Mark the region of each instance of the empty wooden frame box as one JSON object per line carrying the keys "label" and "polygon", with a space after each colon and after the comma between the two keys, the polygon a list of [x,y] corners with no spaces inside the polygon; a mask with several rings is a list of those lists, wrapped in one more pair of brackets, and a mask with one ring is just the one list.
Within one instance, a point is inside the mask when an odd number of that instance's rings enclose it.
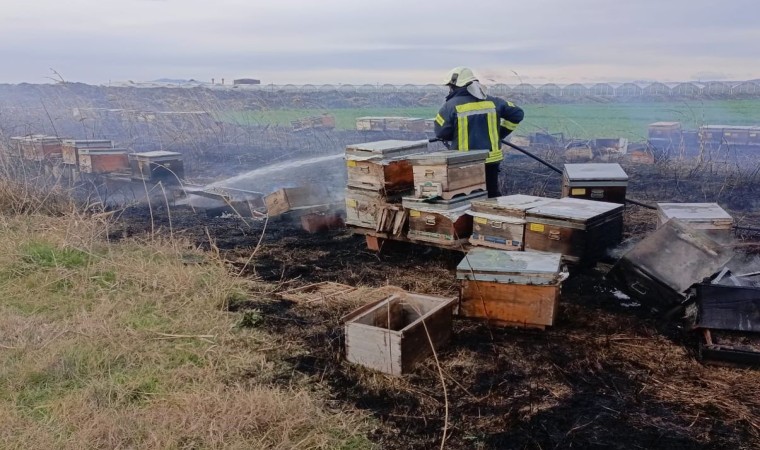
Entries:
{"label": "empty wooden frame box", "polygon": [[567,277],[561,270],[561,254],[509,251],[476,247],[471,250],[457,268],[457,277],[461,282],[461,296],[458,312],[460,316],[484,320],[497,325],[525,327],[540,329],[553,325],[556,316],[562,281]]}
{"label": "empty wooden frame box", "polygon": [[457,245],[466,243],[472,232],[472,217],[466,213],[471,207],[471,201],[486,198],[486,192],[480,192],[448,200],[427,201],[414,197],[403,197],[402,204],[408,215],[409,221],[409,228],[406,236],[412,240],[448,245]]}
{"label": "empty wooden frame box", "polygon": [[460,151],[449,151],[435,152],[421,155],[409,156],[413,169],[415,196],[420,198],[439,197],[448,200],[460,195],[467,195],[479,191],[485,191],[485,161],[489,152],[484,150]]}
{"label": "empty wooden frame box", "polygon": [[392,375],[402,375],[412,370],[416,364],[425,359],[449,340],[452,332],[452,315],[457,299],[453,297],[441,297],[402,293],[388,297],[378,303],[359,308],[344,318],[346,357],[349,362],[357,364]]}
{"label": "empty wooden frame box", "polygon": [[567,197],[549,202],[527,210],[524,247],[526,251],[542,251],[562,254],[566,261],[579,264],[593,264],[610,249],[622,241],[624,205],[612,203],[571,198]]}
{"label": "empty wooden frame box", "polygon": [[716,203],[657,203],[657,210],[658,219],[657,224],[658,228],[667,222],[672,219],[677,219],[695,229],[701,230],[711,237],[719,242],[724,243],[730,242],[733,238],[733,229],[734,221],[731,215],[729,214]]}
{"label": "empty wooden frame box", "polygon": [[564,164],[562,197],[570,197],[624,204],[628,182],[628,176],[618,163],[589,163],[585,164]]}
{"label": "empty wooden frame box", "polygon": [[147,152],[129,154],[129,160],[133,179],[147,181],[156,182],[161,181],[167,184],[178,184],[180,179],[184,178],[184,165],[181,153],[160,150]]}
{"label": "empty wooden frame box", "polygon": [[468,213],[473,217],[473,231],[469,241],[473,245],[506,250],[523,251],[525,220],[526,211],[530,209],[552,201],[554,199],[518,194],[488,199],[474,200]]}
{"label": "empty wooden frame box", "polygon": [[99,174],[125,172],[129,170],[130,166],[127,151],[126,149],[106,148],[82,148],[78,150],[79,168],[82,173]]}
{"label": "empty wooden frame box", "polygon": [[428,141],[385,140],[381,141],[346,146],[347,185],[351,188],[358,188],[379,191],[386,194],[392,194],[410,191],[414,189],[414,181],[412,167],[406,156],[418,153],[425,153],[428,149]]}

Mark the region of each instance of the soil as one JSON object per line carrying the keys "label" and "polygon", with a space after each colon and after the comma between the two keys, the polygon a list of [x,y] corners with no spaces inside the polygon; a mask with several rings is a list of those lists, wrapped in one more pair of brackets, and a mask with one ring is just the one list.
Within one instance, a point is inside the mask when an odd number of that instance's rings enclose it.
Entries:
{"label": "soil", "polygon": [[[327,389],[337,408],[351,406],[369,412],[378,422],[370,437],[381,449],[438,448],[446,429],[446,448],[756,448],[760,443],[760,372],[703,366],[697,359],[699,336],[682,328],[679,322],[662,322],[656,313],[624,297],[603,276],[610,265],[603,264],[574,274],[564,283],[557,324],[544,332],[489,327],[485,324],[457,318],[452,341],[436,355],[440,366],[431,357],[403,378],[395,378],[346,363],[340,318],[363,300],[302,304],[281,300],[270,294],[257,294],[229,305],[232,311],[255,311],[262,319],[248,324],[271,332],[282,342],[281,349],[270,350],[272,360],[286,360],[274,382],[287,386],[299,381]],[[253,279],[278,285],[279,290],[325,281],[372,287],[392,285],[414,292],[441,295],[457,295],[454,271],[463,253],[413,246],[387,247],[381,255],[367,250],[363,237],[340,231],[312,235],[301,230],[298,221],[266,221],[207,217],[183,206],[172,209],[172,231],[204,248],[216,247],[235,270],[241,270],[261,239],[254,258],[243,272]],[[143,234],[152,230],[146,209],[126,209],[115,226],[112,238]],[[626,217],[626,236],[633,240],[654,228],[652,211],[630,207]],[[153,230],[168,233],[168,217],[160,208],[154,210]]]}

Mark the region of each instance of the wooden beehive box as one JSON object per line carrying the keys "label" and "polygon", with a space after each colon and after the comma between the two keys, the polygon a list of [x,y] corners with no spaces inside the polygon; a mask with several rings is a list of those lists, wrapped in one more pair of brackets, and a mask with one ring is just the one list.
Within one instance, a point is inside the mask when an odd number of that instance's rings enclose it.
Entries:
{"label": "wooden beehive box", "polygon": [[413,154],[426,152],[428,148],[428,141],[414,141],[386,140],[377,142],[349,145],[346,149],[347,183],[348,187],[377,190],[387,194],[406,192],[414,189],[414,181],[412,167],[406,157]]}
{"label": "wooden beehive box", "polygon": [[301,186],[280,189],[264,197],[264,202],[267,210],[267,214],[271,217],[275,217],[294,210],[329,204],[330,200],[328,193],[322,186]]}
{"label": "wooden beehive box", "polygon": [[628,176],[618,163],[588,163],[586,164],[565,164],[563,175],[563,183],[562,196],[624,204],[628,182]]}
{"label": "wooden beehive box", "polygon": [[378,191],[354,188],[348,187],[345,192],[346,214],[346,224],[362,228],[366,228],[381,232],[391,232],[396,235],[404,223],[397,224],[396,220],[405,220],[403,216],[403,209],[400,204],[401,196],[387,196]]}
{"label": "wooden beehive box", "polygon": [[537,253],[509,251],[481,248],[472,248],[457,268],[457,277],[461,282],[461,296],[458,311],[459,316],[485,320],[497,325],[516,326],[543,329],[554,324],[561,287],[565,274],[561,273],[561,255],[552,253]]}
{"label": "wooden beehive box", "polygon": [[427,132],[427,126],[424,119],[418,118],[405,118],[403,122],[402,126],[405,131],[416,132]]}
{"label": "wooden beehive box", "polygon": [[104,149],[90,148],[83,148],[78,150],[79,164],[79,168],[82,173],[100,174],[120,172],[128,171],[130,167],[127,151],[123,149],[108,148]]}
{"label": "wooden beehive box", "polygon": [[60,156],[62,151],[61,146],[61,139],[56,137],[40,135],[33,135],[27,137],[21,141],[22,150],[24,159],[31,161],[41,162],[53,157]]}
{"label": "wooden beehive box", "polygon": [[413,167],[415,194],[418,198],[439,197],[446,199],[451,199],[459,195],[465,195],[486,189],[485,180],[485,161],[489,152],[484,150],[460,151],[453,150],[412,156],[408,157]]}
{"label": "wooden beehive box", "polygon": [[728,145],[741,146],[747,145],[749,142],[749,135],[752,127],[744,126],[724,126],[723,135],[723,142]]}
{"label": "wooden beehive box", "polygon": [[473,231],[470,241],[471,245],[518,251],[523,250],[524,239],[525,217],[526,211],[532,208],[551,201],[553,199],[519,194],[488,199],[473,201],[469,213],[473,218]]}
{"label": "wooden beehive box", "polygon": [[369,307],[362,307],[344,318],[346,357],[349,362],[357,364],[389,374],[398,376],[410,372],[414,366],[440,348],[450,339],[452,332],[452,311],[456,304],[457,298],[427,296],[408,293],[399,293],[391,296]]}
{"label": "wooden beehive box", "polygon": [[133,179],[145,181],[156,182],[160,181],[167,184],[178,184],[180,179],[184,178],[184,165],[181,153],[166,151],[149,151],[151,152],[135,153],[129,155],[129,159],[131,170],[131,175]]}
{"label": "wooden beehive box", "polygon": [[608,249],[620,243],[622,239],[624,206],[619,204],[566,197],[529,209],[526,213],[526,223],[524,247],[526,251],[539,251],[559,253],[569,262],[584,264],[594,263],[605,254]]}
{"label": "wooden beehive box", "polygon": [[67,139],[62,141],[62,159],[64,164],[78,166],[79,164],[78,149],[110,149],[114,148],[113,141],[109,140],[81,140]]}
{"label": "wooden beehive box", "polygon": [[760,145],[760,127],[751,127],[748,133],[748,145],[756,146]]}
{"label": "wooden beehive box", "polygon": [[672,219],[639,242],[620,259],[607,275],[612,280],[631,297],[655,306],[670,308],[683,302],[685,298],[684,292],[694,284],[720,271],[733,258],[733,251],[712,239],[700,230],[695,229],[677,219]]}
{"label": "wooden beehive box", "polygon": [[425,202],[415,197],[404,197],[402,204],[408,214],[409,228],[406,236],[412,240],[448,245],[467,242],[472,232],[473,218],[466,213],[470,208],[472,200],[483,199],[488,195],[484,192],[461,197],[451,200],[440,200],[432,202]]}
{"label": "wooden beehive box", "polygon": [[733,238],[733,228],[734,222],[732,216],[729,214],[716,203],[657,203],[657,210],[658,220],[657,224],[658,228],[671,219],[677,219],[687,224],[693,228],[701,230],[714,239],[722,243],[730,242]]}

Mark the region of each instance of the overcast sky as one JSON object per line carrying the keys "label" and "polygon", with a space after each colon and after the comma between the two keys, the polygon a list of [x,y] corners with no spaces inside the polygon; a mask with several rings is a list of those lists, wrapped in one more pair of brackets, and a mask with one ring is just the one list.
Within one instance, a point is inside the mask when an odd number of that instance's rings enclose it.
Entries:
{"label": "overcast sky", "polygon": [[372,0],[0,0],[0,82],[49,82],[52,67],[68,81],[95,83],[126,80],[143,81],[164,78],[197,79],[255,77],[266,83],[437,83],[452,66],[469,65],[488,83],[625,81],[657,79],[663,81],[760,78],[760,0],[548,0],[454,1]]}

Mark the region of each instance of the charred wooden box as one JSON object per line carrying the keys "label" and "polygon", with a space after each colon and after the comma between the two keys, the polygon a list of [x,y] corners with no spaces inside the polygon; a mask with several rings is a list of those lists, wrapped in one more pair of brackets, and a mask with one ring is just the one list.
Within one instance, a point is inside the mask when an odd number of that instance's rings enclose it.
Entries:
{"label": "charred wooden box", "polygon": [[413,154],[426,152],[428,148],[428,141],[414,141],[386,140],[375,142],[351,145],[346,147],[347,185],[352,187],[375,190],[390,194],[410,191],[414,189],[414,178],[411,164],[405,157]]}
{"label": "charred wooden box", "polygon": [[465,195],[480,191],[485,191],[485,162],[488,152],[479,150],[477,151],[445,151],[413,156],[409,157],[413,170],[415,196],[420,198],[439,197],[446,199],[451,199],[459,195]]}
{"label": "charred wooden box", "polygon": [[518,194],[488,199],[472,201],[471,208],[467,213],[473,217],[473,232],[469,240],[472,245],[508,250],[521,251],[524,247],[525,212],[532,208],[551,201],[553,199]]}
{"label": "charred wooden box", "polygon": [[563,182],[562,197],[570,197],[624,204],[628,182],[628,176],[619,164],[613,163],[605,164],[593,163],[585,164],[565,164],[563,176]]}
{"label": "charred wooden box", "polygon": [[716,203],[657,203],[657,209],[658,219],[657,226],[660,227],[671,219],[677,219],[695,229],[701,230],[711,237],[719,242],[724,243],[730,242],[733,238],[733,218]]}
{"label": "charred wooden box", "polygon": [[113,141],[109,140],[76,140],[68,139],[62,141],[62,159],[64,164],[79,166],[79,158],[78,153],[79,149],[113,149]]}
{"label": "charred wooden box", "polygon": [[267,214],[271,217],[278,216],[291,211],[301,210],[305,213],[312,212],[313,207],[327,205],[331,202],[327,190],[320,186],[300,186],[298,187],[282,188],[268,195],[264,199],[264,203],[267,209]]}
{"label": "charred wooden box", "polygon": [[526,225],[524,246],[526,251],[539,251],[559,253],[569,262],[580,264],[592,264],[605,255],[607,250],[619,244],[622,239],[624,206],[619,204],[581,199],[568,198],[551,201],[530,209],[526,213]]}
{"label": "charred wooden box", "polygon": [[129,161],[131,169],[131,175],[133,179],[152,182],[156,182],[160,181],[166,184],[178,184],[180,179],[184,178],[184,166],[182,154],[176,152],[162,151],[150,151],[152,152],[134,153],[129,155]]}
{"label": "charred wooden box", "polygon": [[638,243],[619,260],[607,276],[630,296],[642,302],[655,306],[667,308],[680,304],[685,298],[685,292],[688,288],[719,271],[733,257],[733,252],[701,232],[678,220],[671,220]]}
{"label": "charred wooden box", "polygon": [[126,149],[121,149],[107,148],[103,149],[91,148],[78,149],[79,164],[79,168],[82,173],[101,174],[121,172],[129,171],[130,166]]}
{"label": "charred wooden box", "polygon": [[457,278],[461,280],[461,296],[458,312],[460,316],[485,320],[498,325],[516,326],[542,329],[553,324],[555,320],[562,282],[566,276],[561,271],[561,255],[551,253],[519,252],[480,248],[473,248],[457,268]]}
{"label": "charred wooden box", "polygon": [[451,338],[452,328],[452,311],[456,304],[456,298],[438,297],[405,293],[392,296],[376,304],[361,308],[345,317],[345,335],[346,357],[349,362],[357,364],[392,375],[401,375],[409,372],[419,363],[445,344]]}
{"label": "charred wooden box", "polygon": [[409,221],[409,229],[407,235],[409,239],[440,244],[446,244],[465,243],[472,233],[472,217],[466,213],[471,208],[471,201],[485,198],[487,194],[483,192],[461,197],[451,200],[440,200],[429,202],[413,197],[404,197],[402,205],[408,213]]}
{"label": "charred wooden box", "polygon": [[740,331],[760,333],[760,288],[748,286],[734,286],[701,283],[696,286],[696,293],[697,315],[696,326],[700,328]]}
{"label": "charred wooden box", "polygon": [[[403,223],[396,225],[396,219],[402,220],[403,210],[400,204],[401,200],[401,195],[395,195],[389,196],[375,190],[360,189],[348,187],[345,192],[346,216],[346,224],[362,228],[366,228],[381,232],[393,232],[393,228],[404,227]],[[386,218],[393,221],[389,230],[385,226]],[[400,212],[402,214],[397,217]]]}

